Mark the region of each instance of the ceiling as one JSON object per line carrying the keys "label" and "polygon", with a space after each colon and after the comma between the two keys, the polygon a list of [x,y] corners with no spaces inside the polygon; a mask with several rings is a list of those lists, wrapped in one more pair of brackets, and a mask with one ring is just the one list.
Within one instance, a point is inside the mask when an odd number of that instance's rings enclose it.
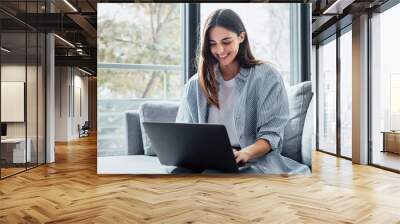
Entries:
{"label": "ceiling", "polygon": [[[1,0],[0,5],[0,18],[2,33],[2,45],[14,50],[7,57],[11,59],[19,56],[29,54],[27,58],[31,58],[29,52],[34,52],[35,46],[29,43],[25,53],[25,30],[36,32],[52,32],[56,34],[55,39],[55,60],[56,66],[77,66],[95,75],[97,65],[96,61],[97,55],[96,49],[97,23],[97,0],[47,0],[47,7],[44,0],[25,1],[11,0]],[[28,35],[28,41],[32,38]]]}
{"label": "ceiling", "polygon": [[370,11],[371,12],[377,9],[384,4],[388,2],[388,0],[312,0],[312,34],[313,44],[317,44],[326,39],[334,34],[339,30],[351,24],[353,18]]}

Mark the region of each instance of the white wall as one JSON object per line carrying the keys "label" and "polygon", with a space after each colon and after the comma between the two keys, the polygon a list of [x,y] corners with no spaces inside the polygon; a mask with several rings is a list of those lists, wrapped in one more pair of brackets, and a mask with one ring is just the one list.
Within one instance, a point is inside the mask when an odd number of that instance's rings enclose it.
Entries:
{"label": "white wall", "polygon": [[[26,67],[24,65],[12,64],[14,65],[8,64],[10,65],[2,65],[1,68],[1,81],[18,81],[25,82]],[[9,122],[11,123],[7,123],[7,136],[10,137],[25,137],[25,123],[23,122]],[[1,108],[1,110],[7,110],[7,108]],[[29,71],[29,66],[28,69]]]}
{"label": "white wall", "polygon": [[79,70],[71,67],[56,67],[56,75],[55,108],[56,124],[55,141],[67,141],[79,138],[78,125],[83,125],[88,119],[88,78],[84,76]]}
{"label": "white wall", "polygon": [[[76,112],[75,113],[76,121],[77,123],[78,121],[81,125],[86,121],[88,121],[88,78],[87,76],[75,75],[75,81],[74,83],[75,87],[79,88],[80,88],[81,94],[80,100],[81,102],[81,114],[77,109],[79,108],[75,108]],[[75,127],[78,124],[76,123]],[[77,90],[76,88],[74,89]],[[76,100],[76,95],[75,98]]]}
{"label": "white wall", "polygon": [[[1,81],[4,82],[10,81],[11,82],[23,82],[27,83],[25,79],[26,79],[26,72],[28,72],[27,101],[27,122],[7,122],[7,137],[25,137],[25,126],[28,125],[28,136],[34,132],[36,137],[36,125],[37,119],[36,108],[37,106],[41,107],[43,105],[37,105],[36,85],[37,80],[33,79],[31,76],[32,74],[36,74],[36,66],[29,66],[14,64],[3,64],[1,67]],[[1,108],[1,110],[8,110],[11,108]],[[1,97],[7,97],[6,95]]]}
{"label": "white wall", "polygon": [[[1,70],[2,68],[1,76],[2,74],[2,81],[21,81],[25,82],[25,73],[26,73],[25,69],[26,69],[25,65],[15,65],[8,64],[10,65],[2,65]],[[30,68],[28,65],[28,69]]]}
{"label": "white wall", "polygon": [[68,141],[68,118],[69,114],[68,109],[69,107],[68,102],[69,98],[68,93],[68,86],[70,82],[68,74],[68,67],[56,67],[55,70],[55,141]]}
{"label": "white wall", "polygon": [[[1,122],[25,122],[24,114],[25,90],[25,82],[9,82],[1,81],[1,109],[2,107],[1,114]],[[36,105],[33,106],[36,108]]]}

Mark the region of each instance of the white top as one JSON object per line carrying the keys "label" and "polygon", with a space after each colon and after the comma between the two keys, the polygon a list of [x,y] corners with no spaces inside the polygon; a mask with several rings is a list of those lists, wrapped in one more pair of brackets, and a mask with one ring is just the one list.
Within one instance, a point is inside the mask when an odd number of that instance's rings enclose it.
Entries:
{"label": "white top", "polygon": [[211,106],[209,110],[208,119],[207,123],[222,124],[226,127],[231,145],[234,146],[240,146],[237,131],[234,122],[234,112],[233,110],[238,102],[240,94],[237,88],[235,78],[230,80],[226,81],[219,75],[217,75],[217,79],[219,83],[218,95],[220,110],[215,105]]}

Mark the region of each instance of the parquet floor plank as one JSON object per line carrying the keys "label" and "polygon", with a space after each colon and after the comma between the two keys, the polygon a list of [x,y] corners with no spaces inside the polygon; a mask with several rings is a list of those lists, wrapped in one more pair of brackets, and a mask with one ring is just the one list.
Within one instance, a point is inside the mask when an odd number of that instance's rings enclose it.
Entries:
{"label": "parquet floor plank", "polygon": [[89,137],[67,143],[57,143],[56,148],[56,163],[42,166],[0,181],[0,223],[174,223],[384,223],[400,223],[400,175],[373,167],[353,164],[351,162],[318,152],[313,152],[313,174],[309,176],[270,176],[216,175],[200,176],[192,175],[178,176],[158,175],[154,176],[144,175],[96,175],[96,137]]}

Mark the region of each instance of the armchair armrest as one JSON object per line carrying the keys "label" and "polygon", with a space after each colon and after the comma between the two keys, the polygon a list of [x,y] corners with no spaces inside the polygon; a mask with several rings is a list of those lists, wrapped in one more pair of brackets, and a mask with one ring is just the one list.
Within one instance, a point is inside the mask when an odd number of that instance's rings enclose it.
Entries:
{"label": "armchair armrest", "polygon": [[143,147],[142,136],[140,125],[139,113],[136,109],[132,111],[127,111],[125,112],[126,126],[126,143],[127,147],[128,155],[143,155],[144,153]]}
{"label": "armchair armrest", "polygon": [[303,131],[301,147],[302,148],[301,152],[302,158],[302,163],[308,165],[311,170],[312,164],[312,157],[313,143],[312,138],[313,140],[314,122],[314,117],[315,97],[313,97],[310,103],[308,108],[307,113],[304,124]]}

